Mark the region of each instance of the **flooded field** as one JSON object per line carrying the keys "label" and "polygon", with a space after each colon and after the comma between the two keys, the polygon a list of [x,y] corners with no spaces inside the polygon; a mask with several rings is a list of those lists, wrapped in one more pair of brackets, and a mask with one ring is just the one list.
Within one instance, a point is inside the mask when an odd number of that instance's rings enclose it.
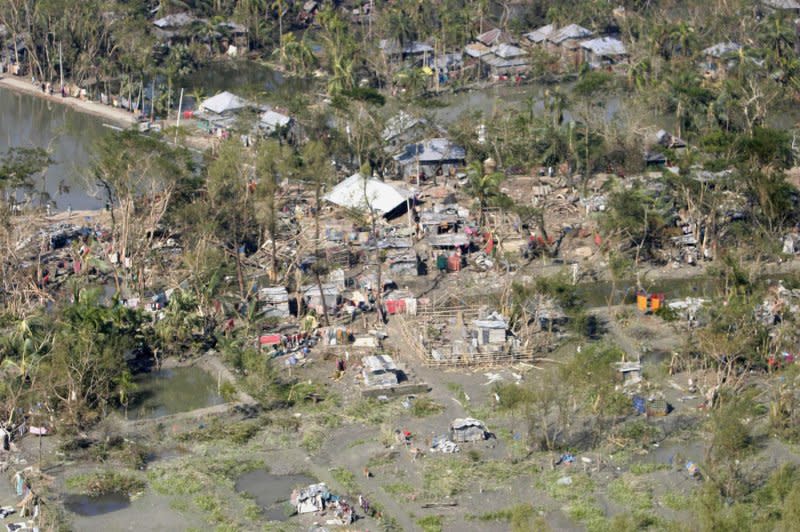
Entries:
{"label": "flooded field", "polygon": [[135,380],[137,387],[134,398],[128,408],[128,419],[151,419],[221,404],[225,402],[217,388],[217,381],[205,371],[197,367],[178,367],[180,368],[167,369],[139,375]]}
{"label": "flooded field", "polygon": [[242,475],[237,481],[235,486],[236,492],[243,492],[253,497],[255,501],[263,510],[268,520],[275,521],[285,521],[289,516],[287,510],[291,510],[288,503],[292,490],[299,487],[304,487],[318,481],[306,475],[277,475],[271,474],[264,470],[257,470]]}
{"label": "flooded field", "polygon": [[113,493],[94,497],[87,495],[78,495],[72,494],[65,496],[64,505],[69,512],[82,516],[95,516],[117,511],[130,506],[130,500],[127,495],[120,493]]}

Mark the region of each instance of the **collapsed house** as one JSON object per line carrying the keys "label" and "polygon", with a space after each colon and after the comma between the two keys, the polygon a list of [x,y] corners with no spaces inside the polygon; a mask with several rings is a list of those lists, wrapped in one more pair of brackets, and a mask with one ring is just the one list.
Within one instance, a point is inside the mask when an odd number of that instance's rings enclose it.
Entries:
{"label": "collapsed house", "polygon": [[450,426],[450,437],[453,442],[457,443],[476,442],[486,440],[490,434],[483,422],[473,418],[454,419]]}
{"label": "collapsed house", "polygon": [[396,386],[401,379],[402,373],[390,356],[386,355],[373,355],[367,356],[362,359],[363,366],[362,375],[365,385],[369,387],[387,387]]}

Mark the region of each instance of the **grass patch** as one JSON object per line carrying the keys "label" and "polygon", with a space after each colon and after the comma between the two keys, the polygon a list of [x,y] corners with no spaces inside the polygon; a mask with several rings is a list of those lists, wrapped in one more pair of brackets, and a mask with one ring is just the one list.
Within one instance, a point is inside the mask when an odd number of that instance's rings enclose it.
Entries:
{"label": "grass patch", "polygon": [[304,431],[300,446],[309,452],[314,452],[319,451],[324,443],[326,431],[320,427],[314,427]]}
{"label": "grass patch", "polygon": [[348,418],[354,421],[370,425],[378,425],[389,420],[390,417],[399,413],[399,406],[397,402],[382,402],[372,398],[365,398],[357,401],[351,404],[344,410],[343,415]]}
{"label": "grass patch", "polygon": [[[553,498],[562,501],[569,501],[587,497],[594,491],[594,483],[588,476],[580,472],[574,471],[557,470],[541,477],[537,483],[539,488],[545,491]],[[563,477],[571,477],[571,484],[567,485],[558,484],[557,480]]]}
{"label": "grass patch", "polygon": [[181,434],[177,437],[180,441],[191,442],[226,441],[239,445],[245,444],[257,434],[264,421],[243,421],[231,423],[225,423],[215,417],[208,425],[202,428]]}
{"label": "grass patch", "polygon": [[218,480],[235,480],[243,474],[248,472],[267,468],[265,462],[261,459],[226,457],[217,459],[206,463],[205,469],[208,474]]}
{"label": "grass patch", "polygon": [[381,454],[370,457],[366,465],[367,469],[379,468],[385,466],[390,465],[394,463],[397,457],[397,452],[389,452]]}
{"label": "grass patch", "polygon": [[445,408],[428,397],[418,397],[412,404],[410,411],[414,417],[425,417],[441,413]]}
{"label": "grass patch", "polygon": [[423,487],[426,494],[440,496],[452,496],[464,492],[474,484],[478,484],[482,487],[496,486],[524,472],[524,469],[504,461],[489,461],[477,463],[454,457],[449,457],[444,459],[426,461],[423,467]]}
{"label": "grass patch", "polygon": [[355,480],[355,476],[351,471],[338,467],[330,470],[330,472],[333,478],[346,492],[355,493],[359,491],[359,487]]}
{"label": "grass patch", "polygon": [[435,515],[431,516],[427,516],[419,519],[418,518],[417,523],[423,532],[441,532],[443,529],[443,524],[444,518],[440,515]]}
{"label": "grass patch", "polygon": [[567,514],[572,518],[583,523],[589,532],[605,532],[612,530],[601,508],[592,501],[588,499],[579,499],[570,503],[567,510]]}
{"label": "grass patch", "polygon": [[529,504],[519,504],[514,506],[507,508],[474,516],[468,516],[467,519],[489,522],[506,522],[510,523],[512,532],[524,532],[530,530],[542,530],[534,525],[535,511],[533,507]]}
{"label": "grass patch", "polygon": [[183,469],[169,471],[162,469],[153,469],[148,472],[148,479],[150,484],[157,493],[164,495],[190,495],[198,493],[207,487],[202,475],[198,471],[188,468],[181,468]]}
{"label": "grass patch", "polygon": [[404,483],[394,483],[382,486],[382,488],[386,493],[391,495],[395,497],[401,497],[408,498],[416,491],[410,484]]}
{"label": "grass patch", "polygon": [[665,507],[675,511],[682,511],[690,508],[692,501],[691,497],[680,492],[672,491],[664,494],[661,501]]}
{"label": "grass patch", "polygon": [[141,479],[135,476],[114,471],[102,471],[82,474],[71,477],[66,480],[66,486],[70,489],[80,493],[95,497],[111,493],[124,493],[131,494],[140,492],[145,489],[146,483]]}
{"label": "grass patch", "polygon": [[652,473],[658,471],[664,470],[668,470],[669,466],[665,464],[651,463],[636,463],[631,465],[629,470],[631,474],[638,475],[643,475]]}
{"label": "grass patch", "polygon": [[608,494],[611,500],[632,510],[648,510],[652,508],[652,491],[649,485],[643,482],[633,480],[629,480],[623,477],[615,480],[608,484]]}

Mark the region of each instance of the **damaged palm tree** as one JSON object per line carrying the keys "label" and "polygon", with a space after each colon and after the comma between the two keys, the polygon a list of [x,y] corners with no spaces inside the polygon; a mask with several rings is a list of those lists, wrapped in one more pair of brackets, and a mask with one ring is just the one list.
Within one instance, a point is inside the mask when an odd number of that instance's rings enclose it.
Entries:
{"label": "damaged palm tree", "polygon": [[187,150],[171,147],[155,138],[146,137],[132,131],[126,131],[101,138],[96,148],[96,154],[88,178],[95,182],[103,195],[111,217],[112,252],[117,260],[111,260],[117,291],[122,288],[120,278],[122,273],[124,282],[136,280],[139,296],[144,297],[144,260],[151,250],[161,222],[168,212],[173,197],[193,172],[193,164]]}

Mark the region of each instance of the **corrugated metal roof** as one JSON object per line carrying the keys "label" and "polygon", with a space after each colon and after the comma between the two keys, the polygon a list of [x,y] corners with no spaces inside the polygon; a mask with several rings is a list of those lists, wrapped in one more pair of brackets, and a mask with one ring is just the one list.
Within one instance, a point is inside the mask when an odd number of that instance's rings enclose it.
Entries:
{"label": "corrugated metal roof", "polygon": [[627,55],[627,50],[621,40],[610,37],[601,37],[582,42],[581,47],[588,50],[597,55],[602,56],[616,56]]}
{"label": "corrugated metal roof", "polygon": [[463,160],[466,155],[465,149],[454,144],[448,139],[444,138],[434,138],[423,142],[406,145],[402,154],[394,156],[394,159],[401,164],[405,164],[418,161],[422,163],[431,162],[437,162],[451,160]]}
{"label": "corrugated metal roof", "polygon": [[324,196],[325,200],[345,208],[355,209],[367,211],[371,209],[383,214],[388,213],[407,201],[413,194],[407,190],[381,181],[375,178],[364,176],[360,173],[356,173],[335,186],[329,193]]}
{"label": "corrugated metal roof", "polygon": [[544,41],[554,32],[555,28],[554,24],[548,24],[530,32],[524,35],[530,41],[538,44]]}
{"label": "corrugated metal roof", "polygon": [[736,52],[742,48],[740,44],[730,41],[728,42],[721,42],[707,48],[702,51],[703,55],[719,58],[723,56],[731,53]]}
{"label": "corrugated metal roof", "polygon": [[552,43],[559,44],[567,40],[587,38],[593,35],[593,31],[576,24],[571,24],[554,32],[547,38]]}

